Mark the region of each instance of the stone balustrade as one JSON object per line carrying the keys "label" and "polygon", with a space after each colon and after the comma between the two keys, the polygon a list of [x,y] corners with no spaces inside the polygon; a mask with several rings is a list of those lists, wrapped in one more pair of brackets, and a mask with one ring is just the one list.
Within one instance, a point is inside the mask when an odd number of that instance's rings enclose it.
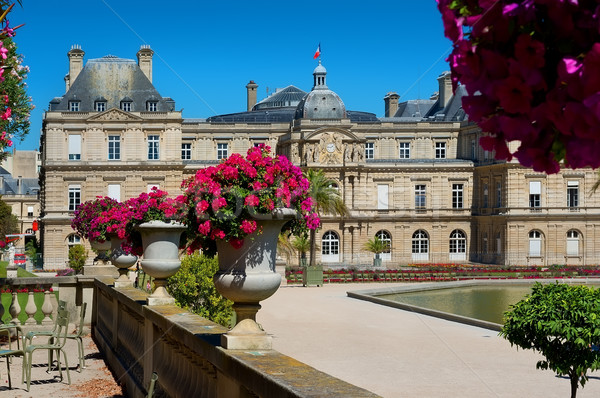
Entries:
{"label": "stone balustrade", "polygon": [[124,384],[129,397],[145,397],[153,371],[159,374],[154,396],[207,398],[214,397],[242,398],[253,397],[312,397],[316,396],[339,397],[377,397],[373,393],[344,382],[273,350],[226,350],[220,346],[221,336],[227,329],[173,305],[145,305],[148,294],[133,288],[113,288],[111,279],[97,277],[95,281],[93,320],[92,328],[98,347],[104,354],[117,379]]}
{"label": "stone balustrade", "polygon": [[[92,303],[93,287],[93,277],[82,276],[55,277],[0,278],[0,290],[6,290],[10,289],[13,293],[2,293],[12,295],[10,307],[5,308],[0,300],[0,319],[4,318],[6,311],[10,314],[11,322],[19,324],[25,331],[48,329],[48,325],[53,325],[54,322],[51,317],[57,310],[57,301],[54,291],[58,290],[60,299],[66,301],[71,323],[78,323],[79,313],[76,307],[80,306],[82,302]],[[44,293],[44,298],[41,304],[36,305],[34,298],[36,290]],[[27,300],[24,306],[17,299],[19,293],[27,290]],[[43,315],[42,322],[37,322],[34,317],[40,311]],[[24,312],[28,317],[22,324],[18,318]],[[86,315],[87,324],[91,324],[91,310]]]}

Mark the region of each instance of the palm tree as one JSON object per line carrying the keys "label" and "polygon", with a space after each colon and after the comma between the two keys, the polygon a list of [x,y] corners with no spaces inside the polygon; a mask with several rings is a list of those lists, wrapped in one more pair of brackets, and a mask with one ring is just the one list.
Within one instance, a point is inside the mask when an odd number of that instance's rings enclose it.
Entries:
{"label": "palm tree", "polygon": [[[371,252],[375,254],[375,260],[380,260],[380,254],[387,251],[390,246],[389,242],[384,241],[377,236],[376,235],[373,239],[369,239],[363,246],[364,250]],[[378,266],[379,261],[376,261]]]}
{"label": "palm tree", "polygon": [[306,267],[306,253],[310,250],[311,246],[311,242],[307,235],[303,235],[294,238],[291,242],[291,244],[294,249],[298,254],[299,258],[299,264]]}
{"label": "palm tree", "polygon": [[[349,216],[349,211],[338,191],[335,187],[336,183],[331,179],[327,178],[322,169],[309,169],[306,173],[306,177],[310,183],[310,196],[313,200],[315,204],[316,210],[320,217],[323,214],[338,215],[342,217]],[[310,230],[310,241],[311,245],[310,252],[310,266],[315,266],[316,230]]]}

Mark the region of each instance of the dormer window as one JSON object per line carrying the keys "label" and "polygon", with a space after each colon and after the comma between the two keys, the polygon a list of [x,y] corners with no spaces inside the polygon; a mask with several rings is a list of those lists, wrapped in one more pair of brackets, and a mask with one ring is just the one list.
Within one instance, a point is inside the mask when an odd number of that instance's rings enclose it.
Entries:
{"label": "dormer window", "polygon": [[125,101],[121,102],[121,110],[128,112],[131,112],[132,108],[132,103],[128,101]]}
{"label": "dormer window", "polygon": [[76,100],[71,100],[73,101],[69,101],[69,111],[74,112],[78,112],[80,109],[80,101]]}
{"label": "dormer window", "polygon": [[156,101],[147,101],[147,111],[152,112],[156,112],[158,107],[158,102]]}
{"label": "dormer window", "polygon": [[99,112],[103,112],[106,111],[106,102],[104,101],[96,101],[95,104],[95,111]]}

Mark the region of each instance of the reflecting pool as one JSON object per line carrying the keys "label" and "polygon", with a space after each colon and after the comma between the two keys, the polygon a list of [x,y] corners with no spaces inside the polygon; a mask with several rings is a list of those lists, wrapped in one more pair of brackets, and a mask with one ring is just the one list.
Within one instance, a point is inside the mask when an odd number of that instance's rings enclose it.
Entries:
{"label": "reflecting pool", "polygon": [[500,285],[494,286],[485,285],[479,286],[458,287],[423,291],[376,295],[379,298],[463,316],[500,324],[503,324],[503,313],[508,310],[511,304],[515,304],[531,292],[531,285]]}

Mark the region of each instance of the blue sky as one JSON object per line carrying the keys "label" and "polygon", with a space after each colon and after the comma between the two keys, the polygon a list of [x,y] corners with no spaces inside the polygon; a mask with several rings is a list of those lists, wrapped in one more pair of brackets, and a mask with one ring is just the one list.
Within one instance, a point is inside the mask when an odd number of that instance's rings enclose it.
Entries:
{"label": "blue sky", "polygon": [[51,98],[65,94],[64,76],[68,71],[67,53],[73,44],[79,44],[85,52],[85,61],[110,54],[134,60],[141,44],[148,44],[155,52],[153,63],[153,82],[162,96],[172,97],[185,118],[206,118],[214,115],[244,111],[246,106],[246,84],[253,79],[258,85],[259,101],[271,90],[292,84],[306,91],[312,88],[312,72],[318,62],[312,58],[317,46],[321,42],[323,64],[328,70],[328,87],[338,93],[349,110],[366,111],[383,117],[384,107],[383,98],[387,92],[394,91],[401,95],[401,100],[427,98],[437,90],[437,76],[449,68],[445,60],[452,44],[444,37],[441,18],[434,0],[359,1],[329,2],[308,0],[300,3],[279,1],[235,1],[221,2],[171,1],[63,0],[59,2],[31,0],[23,0],[23,7],[16,5],[10,16],[11,25],[25,24],[14,38],[31,71],[28,78],[28,92],[33,98],[36,108],[32,114],[31,132],[23,143],[16,142],[16,149],[27,150],[38,148],[42,117]]}

